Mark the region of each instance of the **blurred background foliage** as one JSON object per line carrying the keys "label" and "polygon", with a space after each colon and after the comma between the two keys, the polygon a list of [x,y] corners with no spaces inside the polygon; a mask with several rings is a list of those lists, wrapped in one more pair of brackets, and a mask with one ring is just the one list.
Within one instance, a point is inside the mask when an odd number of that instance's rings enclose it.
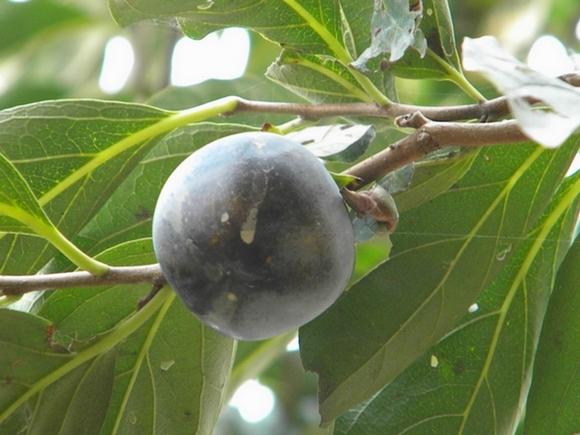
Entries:
{"label": "blurred background foliage", "polygon": [[[146,102],[169,109],[182,109],[231,94],[249,98],[276,101],[299,101],[298,97],[268,81],[262,74],[278,54],[280,48],[254,34],[249,34],[249,49],[247,60],[238,47],[224,47],[218,52],[210,46],[194,49],[181,41],[182,35],[169,23],[143,23],[121,30],[111,18],[105,0],[40,0],[18,1],[0,0],[0,109],[47,99],[72,98],[94,98]],[[536,47],[536,64],[552,66],[554,53],[565,49],[547,35],[552,35],[568,48],[578,51],[580,36],[580,12],[577,0],[515,0],[508,2],[496,0],[451,0],[450,4],[458,45],[465,36],[495,35],[517,57],[525,60],[531,47]],[[232,435],[320,434],[325,432],[317,428],[316,380],[313,374],[304,374],[297,350],[297,341],[292,341],[286,354],[260,375],[259,381],[243,386],[223,415],[217,433]],[[442,105],[470,102],[451,82],[396,79],[400,101],[425,105]],[[388,255],[389,246],[387,237],[379,237],[359,246],[355,279]],[[286,118],[245,115],[233,121],[255,124],[283,122]],[[243,76],[232,80],[211,80],[230,66]],[[484,95],[493,97],[495,90],[476,77],[470,77]],[[175,86],[175,82],[184,83],[192,71],[194,76],[211,79],[191,86]],[[257,343],[239,343],[238,359],[261,345]],[[369,153],[383,146],[391,133],[386,129]],[[211,64],[202,56],[203,50],[212,55]],[[176,47],[181,44],[179,60]]]}

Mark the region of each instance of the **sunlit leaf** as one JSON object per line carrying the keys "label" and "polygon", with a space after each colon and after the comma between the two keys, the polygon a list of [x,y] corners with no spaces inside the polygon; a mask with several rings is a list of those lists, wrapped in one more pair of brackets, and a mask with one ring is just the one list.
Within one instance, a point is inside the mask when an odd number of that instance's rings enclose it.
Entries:
{"label": "sunlit leaf", "polygon": [[[65,100],[38,103],[0,111],[0,152],[19,170],[48,216],[64,234],[70,237],[83,227],[108,198],[113,191],[158,139],[156,135],[143,135],[143,130],[157,126],[172,113],[141,105],[91,100]],[[16,274],[35,272],[55,253],[42,239],[15,234],[4,234],[0,239],[0,272]]]}
{"label": "sunlit leaf", "polygon": [[[480,72],[488,79],[507,97],[511,111],[525,134],[535,141],[547,147],[552,148],[559,146],[580,126],[580,90],[556,78],[550,77],[534,70],[519,61],[509,54],[501,47],[496,39],[490,36],[485,36],[477,39],[465,38],[463,45],[463,63],[466,70]],[[525,99],[530,97],[547,105],[550,110],[541,110],[534,108],[532,104]]]}
{"label": "sunlit leaf", "polygon": [[[354,409],[338,420],[335,434],[397,433],[494,434],[513,434],[521,417],[530,383],[532,366],[544,315],[550,295],[555,272],[569,247],[578,211],[580,175],[563,185],[539,224],[519,246],[499,275],[454,329],[400,376],[365,404]],[[565,433],[550,426],[550,433]]]}
{"label": "sunlit leaf", "polygon": [[391,257],[362,278],[324,314],[300,330],[302,360],[306,369],[318,372],[320,389],[320,409],[324,421],[330,421],[354,405],[370,397],[392,380],[452,328],[504,264],[517,245],[533,226],[562,178],[578,148],[578,141],[575,137],[555,153],[532,145],[495,147],[481,150],[469,171],[453,188],[430,201],[401,215],[399,228],[391,237],[393,244]]}
{"label": "sunlit leaf", "polygon": [[577,368],[580,358],[580,323],[577,316],[580,311],[580,292],[577,287],[580,282],[580,241],[576,240],[559,271],[543,326],[532,379],[532,384],[526,410],[525,423],[525,434],[534,435],[549,435],[559,433],[575,433],[580,431],[580,373]]}
{"label": "sunlit leaf", "polygon": [[47,227],[53,226],[50,221],[42,209],[34,195],[30,189],[26,181],[14,166],[0,152],[0,230],[5,231],[28,232],[40,232]]}

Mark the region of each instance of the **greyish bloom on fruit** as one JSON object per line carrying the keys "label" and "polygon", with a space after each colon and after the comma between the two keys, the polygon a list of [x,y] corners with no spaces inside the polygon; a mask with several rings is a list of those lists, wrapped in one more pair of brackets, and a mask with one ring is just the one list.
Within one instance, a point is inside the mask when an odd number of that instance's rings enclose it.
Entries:
{"label": "greyish bloom on fruit", "polygon": [[320,160],[298,143],[279,135],[261,132],[235,134],[216,140],[188,157],[170,176],[160,194],[153,218],[153,242],[156,255],[166,279],[190,310],[203,322],[224,334],[238,339],[255,340],[270,337],[305,324],[326,310],[342,293],[352,275],[355,253],[353,227],[338,188]]}

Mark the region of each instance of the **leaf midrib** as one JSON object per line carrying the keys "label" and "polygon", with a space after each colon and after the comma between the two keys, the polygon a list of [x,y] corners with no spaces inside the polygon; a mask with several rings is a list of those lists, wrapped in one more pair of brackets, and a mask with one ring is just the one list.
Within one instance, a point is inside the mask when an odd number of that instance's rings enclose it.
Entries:
{"label": "leaf midrib", "polygon": [[[378,356],[398,335],[415,317],[434,296],[445,283],[449,276],[455,268],[457,261],[473,239],[477,232],[495,210],[498,205],[513,188],[528,169],[545,150],[539,147],[520,165],[518,169],[506,183],[506,185],[484,214],[478,221],[472,230],[467,236],[462,246],[451,263],[450,267],[439,283],[431,293],[404,323],[402,323],[395,333],[367,359],[366,363],[350,373],[349,378],[364,369],[367,364]],[[341,385],[345,385],[346,380],[337,385],[324,401],[326,404],[332,398]]]}
{"label": "leaf midrib", "polygon": [[495,350],[505,321],[512,302],[518,290],[524,281],[526,276],[549,234],[558,221],[567,210],[577,197],[577,192],[580,191],[580,179],[572,185],[542,226],[517,274],[499,311],[499,315],[490,346],[486,359],[477,383],[463,413],[462,422],[459,431],[459,435],[463,434],[468,417],[477,397],[483,381],[487,379],[488,372],[495,354]]}
{"label": "leaf midrib", "polygon": [[[117,435],[120,428],[123,417],[125,413],[127,404],[132,393],[144,359],[145,359],[161,325],[169,309],[172,305],[175,299],[175,293],[171,292],[164,304],[159,311],[149,331],[137,357],[133,368],[133,372],[119,408],[116,420],[110,435]],[[155,427],[153,427],[153,434],[155,431]],[[153,410],[154,414],[157,410]]]}

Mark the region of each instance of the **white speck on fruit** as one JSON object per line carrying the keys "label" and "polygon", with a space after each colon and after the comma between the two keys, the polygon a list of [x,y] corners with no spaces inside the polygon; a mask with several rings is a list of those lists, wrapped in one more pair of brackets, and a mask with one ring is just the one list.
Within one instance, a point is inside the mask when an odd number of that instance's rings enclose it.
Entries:
{"label": "white speck on fruit", "polygon": [[255,144],[257,149],[260,149],[266,146],[266,143],[263,141],[259,140],[255,140],[254,143]]}
{"label": "white speck on fruit", "polygon": [[236,302],[238,298],[237,297],[233,292],[228,292],[226,295],[227,299],[232,302]]}
{"label": "white speck on fruit", "polygon": [[224,223],[228,221],[229,219],[229,214],[226,212],[224,212],[221,216],[221,222]]}
{"label": "white speck on fruit", "polygon": [[253,243],[255,237],[257,221],[258,209],[254,207],[250,209],[250,210],[246,219],[241,226],[240,236],[243,242],[247,244]]}
{"label": "white speck on fruit", "polygon": [[438,358],[434,355],[431,355],[430,362],[430,366],[433,368],[437,368],[439,364]]}
{"label": "white speck on fruit", "polygon": [[160,366],[161,370],[166,371],[168,371],[175,363],[175,361],[173,360],[169,360],[165,361],[160,362]]}

